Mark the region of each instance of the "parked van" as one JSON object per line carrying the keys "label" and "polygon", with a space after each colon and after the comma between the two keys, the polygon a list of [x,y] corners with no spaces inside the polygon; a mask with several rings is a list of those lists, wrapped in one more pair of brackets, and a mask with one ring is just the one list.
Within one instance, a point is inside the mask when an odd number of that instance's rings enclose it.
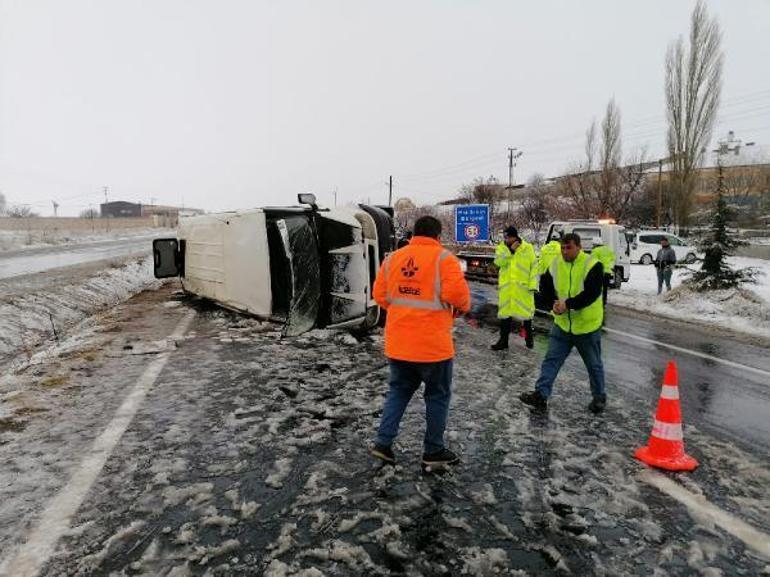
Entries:
{"label": "parked van", "polygon": [[692,263],[696,261],[698,253],[696,247],[689,245],[679,237],[663,230],[646,230],[635,233],[630,241],[632,262],[647,265],[652,264],[661,246],[660,244],[663,237],[667,237],[671,247],[675,252],[678,262]]}
{"label": "parked van", "polygon": [[185,292],[212,300],[227,308],[284,324],[283,335],[295,336],[314,328],[372,328],[380,318],[380,310],[373,298],[373,284],[381,262],[394,247],[393,217],[388,208],[364,205],[337,210],[323,210],[316,207],[314,195],[299,195],[300,203],[307,206],[269,208],[196,216],[180,219],[177,237],[153,240],[154,270],[156,278],[180,277]]}
{"label": "parked van", "polygon": [[554,239],[558,240],[567,233],[577,233],[581,239],[582,249],[589,254],[595,245],[603,244],[612,249],[616,256],[614,269],[610,287],[619,289],[622,283],[630,280],[631,266],[631,254],[626,234],[626,229],[610,220],[572,220],[552,222],[549,228],[546,243]]}

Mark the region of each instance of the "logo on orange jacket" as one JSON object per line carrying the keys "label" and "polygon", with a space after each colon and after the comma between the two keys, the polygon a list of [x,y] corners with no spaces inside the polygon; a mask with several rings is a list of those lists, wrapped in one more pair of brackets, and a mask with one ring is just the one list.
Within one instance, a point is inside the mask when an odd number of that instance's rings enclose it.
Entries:
{"label": "logo on orange jacket", "polygon": [[408,278],[413,277],[419,269],[419,267],[415,266],[414,260],[411,256],[407,261],[405,266],[401,268],[402,275]]}

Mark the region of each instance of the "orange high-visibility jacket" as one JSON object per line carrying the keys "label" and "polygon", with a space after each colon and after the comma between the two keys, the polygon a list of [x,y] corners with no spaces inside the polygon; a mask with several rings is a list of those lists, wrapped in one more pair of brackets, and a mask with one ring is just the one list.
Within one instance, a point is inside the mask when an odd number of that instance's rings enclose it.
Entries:
{"label": "orange high-visibility jacket", "polygon": [[470,292],[457,258],[451,253],[443,248],[437,240],[421,236],[412,238],[410,244],[389,255],[382,264],[374,285],[374,298],[381,307],[387,310],[387,318],[385,330],[385,355],[390,359],[418,362],[436,362],[450,359],[455,355],[451,331],[453,322],[453,308],[464,313],[470,309]]}

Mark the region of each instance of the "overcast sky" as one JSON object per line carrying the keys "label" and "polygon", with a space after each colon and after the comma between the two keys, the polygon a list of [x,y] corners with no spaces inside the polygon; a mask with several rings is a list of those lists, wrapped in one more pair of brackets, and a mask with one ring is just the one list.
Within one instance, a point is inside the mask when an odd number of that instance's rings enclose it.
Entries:
{"label": "overcast sky", "polygon": [[[507,183],[507,146],[523,150],[515,176],[519,183],[538,171],[552,177],[580,157],[584,129],[614,95],[623,113],[625,152],[645,145],[651,157],[662,153],[664,140],[663,69],[667,44],[687,31],[693,0],[491,1],[241,0],[0,0],[0,189],[11,203],[28,203],[41,214],[52,214],[51,199],[61,203],[60,214],[73,215],[104,200],[104,185],[110,198],[224,210],[294,202],[297,192],[314,191],[322,204],[331,205],[335,188],[340,201],[387,202],[387,176],[394,175],[394,199],[405,195],[422,204],[455,196],[459,186],[477,176],[493,175]],[[724,36],[725,66],[722,115],[716,136],[732,129],[744,140],[770,144],[770,0],[709,0],[708,7],[721,21]]]}

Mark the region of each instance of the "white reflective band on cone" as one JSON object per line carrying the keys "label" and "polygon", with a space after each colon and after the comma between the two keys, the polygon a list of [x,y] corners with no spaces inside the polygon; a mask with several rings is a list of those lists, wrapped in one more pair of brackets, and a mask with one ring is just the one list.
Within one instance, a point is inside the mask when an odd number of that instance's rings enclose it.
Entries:
{"label": "white reflective band on cone", "polygon": [[661,391],[660,398],[662,399],[679,400],[679,391],[678,386],[663,385]]}
{"label": "white reflective band on cone", "polygon": [[675,424],[662,422],[655,419],[651,435],[663,440],[674,441],[682,441],[683,439],[682,423]]}

